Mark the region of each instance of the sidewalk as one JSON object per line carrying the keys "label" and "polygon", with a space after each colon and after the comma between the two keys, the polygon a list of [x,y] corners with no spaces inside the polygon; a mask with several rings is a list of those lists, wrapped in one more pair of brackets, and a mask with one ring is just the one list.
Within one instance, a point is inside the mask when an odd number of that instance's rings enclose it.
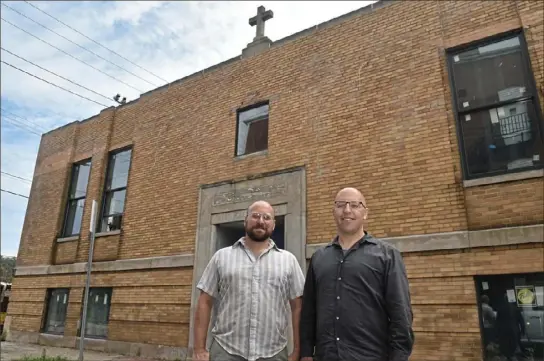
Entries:
{"label": "sidewalk", "polygon": [[[41,356],[44,349],[47,357],[55,357],[60,356],[66,358],[71,361],[77,361],[79,356],[79,350],[77,349],[44,346],[33,344],[27,344],[8,342],[1,342],[0,361],[15,361],[21,359],[26,356]],[[84,351],[84,361],[160,361],[158,360],[148,359],[119,355],[102,353],[93,351]]]}

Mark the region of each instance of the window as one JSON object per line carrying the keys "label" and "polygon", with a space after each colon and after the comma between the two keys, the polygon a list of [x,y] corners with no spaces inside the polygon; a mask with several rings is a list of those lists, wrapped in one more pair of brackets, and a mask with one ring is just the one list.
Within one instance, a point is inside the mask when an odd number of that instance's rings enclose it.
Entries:
{"label": "window", "polygon": [[126,192],[128,177],[131,161],[131,149],[126,149],[110,154],[105,187],[102,209],[102,214],[100,218],[100,232],[108,232],[120,229],[124,212]]}
{"label": "window", "polygon": [[475,277],[483,349],[485,361],[498,360],[523,360],[544,361],[544,273],[533,273],[529,274],[498,275],[480,276]]}
{"label": "window", "polygon": [[69,192],[65,217],[62,233],[62,237],[68,237],[75,236],[80,234],[83,213],[87,189],[91,166],[91,160],[86,160],[73,165],[69,188]]}
{"label": "window", "polygon": [[238,111],[237,118],[237,131],[236,152],[236,156],[240,156],[265,150],[268,148],[268,121],[269,105],[267,103],[254,106]]}
{"label": "window", "polygon": [[49,289],[47,293],[47,297],[46,301],[47,305],[45,321],[43,328],[45,333],[63,334],[64,332],[66,316],[68,304],[69,289]]}
{"label": "window", "polygon": [[89,288],[89,295],[87,307],[87,317],[85,331],[85,337],[106,338],[109,319],[109,315],[111,302],[112,290],[111,288]]}
{"label": "window", "polygon": [[458,118],[458,126],[465,178],[470,179],[543,167],[543,138],[541,117],[536,90],[524,38],[522,33],[516,33],[485,41],[461,50],[449,51],[449,62],[455,108]]}

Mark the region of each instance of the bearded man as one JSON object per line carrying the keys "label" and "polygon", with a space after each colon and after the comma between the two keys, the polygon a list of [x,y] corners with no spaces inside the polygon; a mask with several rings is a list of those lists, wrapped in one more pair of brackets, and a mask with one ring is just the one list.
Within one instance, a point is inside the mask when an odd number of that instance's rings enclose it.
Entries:
{"label": "bearded man", "polygon": [[[274,208],[268,203],[261,200],[252,204],[248,209],[244,224],[246,235],[235,242],[233,246],[223,248],[215,253],[206,268],[197,287],[201,291],[195,313],[194,343],[193,360],[228,361],[298,361],[300,352],[299,327],[302,294],[304,287],[304,274],[295,256],[289,252],[278,248],[270,237],[275,227]],[[294,349],[291,355],[287,355],[288,307],[291,308],[294,341]],[[205,348],[212,307],[217,307],[217,319],[212,328],[212,342],[209,352]]]}

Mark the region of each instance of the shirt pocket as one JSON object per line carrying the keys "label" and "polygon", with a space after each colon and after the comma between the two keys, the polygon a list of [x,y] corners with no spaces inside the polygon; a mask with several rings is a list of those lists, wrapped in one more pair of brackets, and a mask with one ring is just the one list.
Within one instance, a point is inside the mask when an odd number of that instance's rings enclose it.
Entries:
{"label": "shirt pocket", "polygon": [[356,275],[364,279],[374,279],[377,281],[382,281],[384,276],[385,270],[385,264],[384,259],[381,255],[370,253],[365,253],[357,256],[346,262],[346,266],[351,274]]}
{"label": "shirt pocket", "polygon": [[268,268],[264,276],[263,283],[273,295],[278,292],[280,293],[282,297],[287,297],[287,294],[289,282],[288,273],[285,271],[281,271],[277,269],[272,269]]}

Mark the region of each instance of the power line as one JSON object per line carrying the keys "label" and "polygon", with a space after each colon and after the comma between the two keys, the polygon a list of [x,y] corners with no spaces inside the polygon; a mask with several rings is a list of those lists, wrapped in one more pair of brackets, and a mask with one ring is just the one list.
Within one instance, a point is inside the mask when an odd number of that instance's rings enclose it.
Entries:
{"label": "power line", "polygon": [[11,122],[13,123],[14,122],[23,126],[27,129],[40,132],[39,135],[42,135],[40,134],[46,132],[42,130],[25,123],[18,119],[13,118],[9,116],[3,115],[1,116],[12,121]]}
{"label": "power line", "polygon": [[[44,132],[50,131],[49,130],[50,127],[45,127],[33,121],[32,121],[25,117],[15,114],[12,112],[10,112],[5,109],[0,107],[0,109],[4,112],[12,115],[18,118],[20,118],[35,126],[44,130]],[[57,113],[50,113],[51,115],[50,114],[51,117],[55,116],[57,118],[66,118],[66,116],[65,115],[61,115]]]}
{"label": "power line", "polygon": [[60,23],[64,25],[73,31],[81,35],[87,39],[118,56],[126,61],[139,68],[161,80],[168,83],[168,81],[155,74],[124,57],[118,53],[114,51],[94,40],[67,24],[50,14],[36,6],[25,0],[26,3],[31,6]]}
{"label": "power line", "polygon": [[0,108],[3,112],[10,114],[15,117],[21,119],[15,119],[17,120],[24,124],[29,126],[40,131],[44,132],[48,131],[45,128],[40,125],[29,120],[23,117],[8,111],[3,108]]}
{"label": "power line", "polygon": [[24,126],[23,126],[24,124],[23,123],[19,123],[9,119],[13,119],[4,115],[2,115],[2,118],[9,123],[19,128],[27,131],[36,135],[41,136],[41,134]]}
{"label": "power line", "polygon": [[99,69],[84,61],[79,59],[63,50],[40,38],[35,35],[34,35],[14,24],[5,19],[0,17],[0,19],[13,26],[42,42],[58,50],[72,58],[86,65],[107,76],[110,78],[115,80],[141,93],[142,91],[139,89],[134,87],[129,84],[110,75]]}
{"label": "power line", "polygon": [[28,199],[30,197],[17,193],[2,189],[0,189],[3,193],[4,192],[14,195],[24,198]]}
{"label": "power line", "polygon": [[110,101],[112,101],[112,99],[106,96],[86,87],[80,84],[62,76],[56,73],[42,67],[24,58],[19,56],[0,46],[0,49],[5,51],[14,56],[43,70],[58,77],[67,81],[77,86],[89,91]]}
{"label": "power line", "polygon": [[17,118],[20,118],[25,121],[30,125],[40,129],[44,131],[45,133],[47,130],[47,129],[39,124],[27,119],[28,118],[23,117],[12,112],[8,112],[6,109],[2,108],[0,108],[4,113],[7,113],[12,115]]}
{"label": "power line", "polygon": [[20,71],[49,84],[63,90],[79,97],[87,100],[99,105],[103,106],[107,108],[109,106],[98,102],[84,96],[78,94],[67,89],[57,85],[37,76],[19,68],[2,60],[0,60],[3,63],[15,69]]}
{"label": "power line", "polygon": [[32,181],[26,178],[21,177],[11,174],[7,172],[1,171],[1,175],[2,174],[18,179],[29,182],[31,183]]}
{"label": "power line", "polygon": [[40,129],[44,131],[44,132],[48,130],[47,129],[39,124],[36,123],[26,118],[9,111],[8,111],[5,109],[0,107],[0,111],[1,110],[6,113],[11,114],[11,115],[24,121],[30,125]]}
{"label": "power line", "polygon": [[68,38],[64,36],[42,24],[36,21],[15,9],[9,6],[4,3],[1,4],[6,7],[24,17],[38,25],[70,42],[75,45],[84,50],[87,51],[103,60],[128,73],[146,82],[151,85],[156,87],[157,85],[137,75],[112,62],[98,54],[80,45]]}

